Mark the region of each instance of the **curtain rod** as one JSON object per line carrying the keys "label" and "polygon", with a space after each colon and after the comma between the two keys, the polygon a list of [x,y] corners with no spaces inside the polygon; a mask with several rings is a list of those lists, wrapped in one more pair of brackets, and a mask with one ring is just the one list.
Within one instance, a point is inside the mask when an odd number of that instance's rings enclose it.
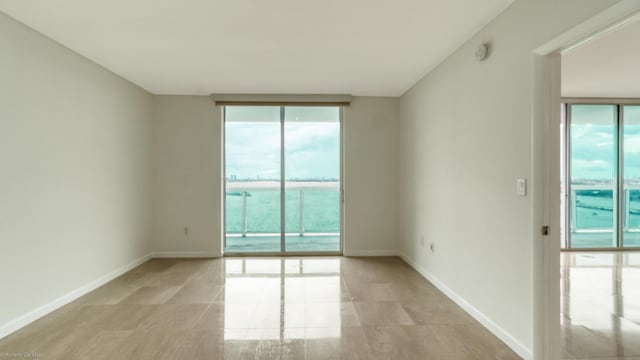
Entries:
{"label": "curtain rod", "polygon": [[346,106],[350,105],[352,99],[352,95],[338,94],[334,95],[324,94],[313,95],[313,94],[306,95],[300,94],[212,94],[210,98],[218,105],[240,105],[269,106],[280,105],[303,106]]}

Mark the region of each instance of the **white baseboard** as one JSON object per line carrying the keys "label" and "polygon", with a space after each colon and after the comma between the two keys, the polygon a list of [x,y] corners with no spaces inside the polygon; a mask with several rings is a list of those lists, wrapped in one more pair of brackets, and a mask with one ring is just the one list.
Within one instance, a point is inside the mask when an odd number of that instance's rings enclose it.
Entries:
{"label": "white baseboard", "polygon": [[437,278],[431,274],[404,254],[400,253],[399,255],[402,259],[441,291],[470,315],[501,340],[515,352],[520,356],[526,360],[530,360],[533,358],[532,351],[509,333],[472,305]]}
{"label": "white baseboard", "polygon": [[154,252],[151,254],[152,258],[218,258],[222,256],[221,253],[217,252],[196,251],[194,252]]}
{"label": "white baseboard", "polygon": [[98,278],[60,297],[25,314],[4,324],[0,325],[0,339],[14,332],[40,318],[88,293],[140,265],[151,259],[150,254],[137,259],[132,262]]}
{"label": "white baseboard", "polygon": [[343,254],[347,257],[377,257],[394,256],[398,256],[401,254],[397,251],[393,250],[345,250]]}

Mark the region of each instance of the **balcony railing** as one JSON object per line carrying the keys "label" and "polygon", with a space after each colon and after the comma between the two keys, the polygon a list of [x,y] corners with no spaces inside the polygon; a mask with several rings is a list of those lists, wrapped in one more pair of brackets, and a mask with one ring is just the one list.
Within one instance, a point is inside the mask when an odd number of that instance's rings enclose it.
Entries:
{"label": "balcony railing", "polygon": [[[316,231],[319,229],[312,229],[308,232],[305,222],[305,210],[307,201],[305,194],[312,192],[320,192],[333,193],[338,196],[338,200],[335,204],[336,209],[327,209],[336,211],[339,207],[339,195],[340,191],[339,182],[335,181],[306,181],[302,182],[294,181],[285,183],[285,194],[297,193],[297,227],[296,232],[286,232],[285,236],[339,236],[340,228],[340,223],[339,216],[331,222],[335,226],[325,231]],[[226,193],[228,197],[231,194],[241,197],[240,218],[241,219],[240,230],[236,229],[227,230],[226,236],[233,237],[262,236],[279,236],[280,233],[276,230],[270,231],[250,231],[250,226],[248,212],[249,205],[248,198],[257,193],[270,191],[279,193],[281,190],[280,183],[276,181],[228,181],[226,184]],[[278,195],[277,204],[270,204],[279,211],[281,204]],[[309,204],[309,206],[317,206],[317,204]],[[280,224],[274,227],[280,227]]]}
{"label": "balcony railing", "polygon": [[[599,184],[592,185],[571,185],[570,202],[570,228],[572,233],[584,233],[613,232],[615,228],[615,223],[617,216],[617,198],[615,195],[615,187]],[[624,232],[640,232],[640,200],[633,201],[633,205],[637,204],[635,208],[631,208],[632,202],[631,192],[640,192],[640,185],[625,185],[624,194],[624,213],[622,214],[624,221]],[[579,219],[578,208],[593,209],[592,217],[596,217],[597,212],[611,212],[611,217],[610,226],[578,226],[589,220]],[[611,192],[611,197],[603,197],[591,196],[577,193],[586,191],[599,192]],[[600,204],[596,203],[598,198],[605,199],[608,204],[602,204],[605,200],[600,201]],[[587,203],[583,198],[591,198],[591,203]],[[578,196],[582,198],[583,202],[579,202]]]}

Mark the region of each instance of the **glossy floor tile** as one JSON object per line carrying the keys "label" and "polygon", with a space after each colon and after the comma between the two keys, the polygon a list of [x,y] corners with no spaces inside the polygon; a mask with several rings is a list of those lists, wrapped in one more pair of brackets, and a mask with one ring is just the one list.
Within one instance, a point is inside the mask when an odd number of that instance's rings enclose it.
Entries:
{"label": "glossy floor tile", "polygon": [[397,258],[310,257],[306,258],[237,258],[194,260],[157,259],[149,262],[7,337],[0,340],[0,354],[30,354],[39,359],[378,359],[518,359],[517,355],[401,260]]}
{"label": "glossy floor tile", "polygon": [[640,360],[640,252],[618,252],[614,253],[594,252],[564,252],[562,256],[561,275],[561,333],[564,346],[563,357],[567,359],[598,359],[602,360],[615,359]]}

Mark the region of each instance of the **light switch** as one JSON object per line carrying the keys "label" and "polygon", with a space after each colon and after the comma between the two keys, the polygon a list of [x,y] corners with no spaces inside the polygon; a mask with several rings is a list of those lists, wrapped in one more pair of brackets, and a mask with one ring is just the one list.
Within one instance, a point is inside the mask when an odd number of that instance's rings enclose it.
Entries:
{"label": "light switch", "polygon": [[520,178],[522,179],[517,179],[517,195],[522,196],[526,196],[526,179]]}

